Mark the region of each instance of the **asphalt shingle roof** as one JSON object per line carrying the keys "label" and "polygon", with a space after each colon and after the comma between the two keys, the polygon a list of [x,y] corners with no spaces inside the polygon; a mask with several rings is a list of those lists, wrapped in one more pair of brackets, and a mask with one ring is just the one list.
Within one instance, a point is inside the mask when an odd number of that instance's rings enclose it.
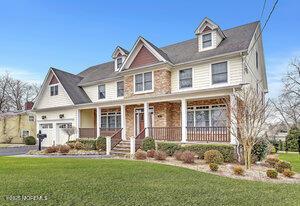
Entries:
{"label": "asphalt shingle roof", "polygon": [[[257,27],[259,23],[258,21],[229,29],[223,31],[226,37],[219,45],[217,48],[205,51],[198,52],[198,43],[196,38],[163,47],[159,48],[150,42],[146,40],[156,51],[168,61],[174,64],[178,64],[207,58],[228,53],[236,52],[246,50],[249,46],[250,42]],[[80,82],[79,85],[84,85],[90,83],[95,82],[114,77],[119,76],[118,72],[115,72],[114,67],[114,62],[112,61],[90,67],[78,74],[79,76],[84,77]]]}
{"label": "asphalt shingle roof", "polygon": [[88,96],[81,87],[78,86],[79,82],[84,78],[67,72],[55,68],[51,68],[66,91],[73,102],[75,104],[91,103],[92,102]]}

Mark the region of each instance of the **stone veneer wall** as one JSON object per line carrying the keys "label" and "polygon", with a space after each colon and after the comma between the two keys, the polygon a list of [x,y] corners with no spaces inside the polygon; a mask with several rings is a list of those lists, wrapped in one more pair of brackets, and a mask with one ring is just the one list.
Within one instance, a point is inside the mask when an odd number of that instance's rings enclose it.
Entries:
{"label": "stone veneer wall", "polygon": [[124,77],[124,98],[130,98],[135,96],[136,97],[142,97],[153,96],[161,94],[167,94],[171,93],[171,73],[169,70],[165,69],[160,69],[162,70],[158,70],[154,71],[154,80],[153,78],[154,86],[154,92],[143,94],[134,94],[134,77],[133,75],[127,76]]}

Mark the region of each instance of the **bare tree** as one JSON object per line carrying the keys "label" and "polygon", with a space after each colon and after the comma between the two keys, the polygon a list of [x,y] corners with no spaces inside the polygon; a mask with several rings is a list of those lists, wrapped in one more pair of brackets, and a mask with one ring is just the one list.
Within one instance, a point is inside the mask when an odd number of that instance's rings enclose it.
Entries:
{"label": "bare tree", "polygon": [[264,97],[258,96],[254,89],[244,86],[242,90],[236,91],[232,94],[232,98],[228,99],[225,99],[226,104],[229,109],[229,115],[228,119],[230,120],[231,124],[231,132],[233,136],[235,136],[239,143],[243,145],[243,155],[245,162],[246,169],[251,168],[251,163],[252,157],[251,152],[253,147],[257,142],[260,138],[264,138],[266,125],[267,121],[271,114],[271,109],[269,101],[264,102]]}
{"label": "bare tree", "polygon": [[295,58],[295,59],[291,61],[289,69],[285,75],[282,79],[283,84],[283,88],[281,93],[275,102],[274,100],[273,103],[278,113],[281,118],[285,123],[289,129],[293,127],[295,127],[299,128],[300,116],[300,62],[299,58]]}
{"label": "bare tree", "polygon": [[62,130],[68,135],[68,143],[70,141],[70,137],[75,134],[76,134],[76,129],[77,131],[76,127],[72,127],[74,126],[70,127],[67,127]]}
{"label": "bare tree", "polygon": [[9,107],[8,108],[8,103],[7,90],[9,85],[10,77],[8,73],[5,74],[0,76],[0,113],[3,113],[8,111]]}

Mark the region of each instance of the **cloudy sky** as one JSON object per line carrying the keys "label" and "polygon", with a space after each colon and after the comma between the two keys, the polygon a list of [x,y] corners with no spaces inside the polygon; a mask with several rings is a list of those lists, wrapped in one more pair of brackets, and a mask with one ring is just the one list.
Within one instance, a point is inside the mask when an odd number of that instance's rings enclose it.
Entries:
{"label": "cloudy sky", "polygon": [[[220,25],[221,29],[225,29],[259,20],[264,23],[275,1],[267,0],[263,14],[262,11],[264,0],[224,1],[188,1],[166,0],[162,1],[148,0],[115,1],[43,0],[0,0],[0,23],[1,27],[0,38],[0,73],[9,72],[16,78],[31,82],[42,82],[50,66],[65,70],[75,74],[92,65],[111,60],[111,55],[114,49],[118,45],[131,49],[137,37],[141,35],[155,44],[159,47],[189,39],[194,37],[194,31],[203,18],[207,16]],[[265,57],[267,68],[270,96],[275,97],[280,90],[280,80],[282,75],[287,69],[288,64],[292,57],[300,56],[300,46],[299,39],[300,29],[299,25],[300,17],[299,11],[300,2],[296,0],[280,0],[263,34]]]}

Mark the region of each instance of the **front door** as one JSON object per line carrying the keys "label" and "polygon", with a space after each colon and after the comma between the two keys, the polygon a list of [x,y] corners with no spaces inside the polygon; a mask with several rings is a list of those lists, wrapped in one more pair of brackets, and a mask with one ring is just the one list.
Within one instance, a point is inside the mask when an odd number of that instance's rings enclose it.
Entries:
{"label": "front door", "polygon": [[[135,136],[139,134],[144,128],[144,109],[136,109],[135,112]],[[153,108],[149,108],[149,115],[150,123],[149,121],[150,127],[152,126],[153,118]]]}

